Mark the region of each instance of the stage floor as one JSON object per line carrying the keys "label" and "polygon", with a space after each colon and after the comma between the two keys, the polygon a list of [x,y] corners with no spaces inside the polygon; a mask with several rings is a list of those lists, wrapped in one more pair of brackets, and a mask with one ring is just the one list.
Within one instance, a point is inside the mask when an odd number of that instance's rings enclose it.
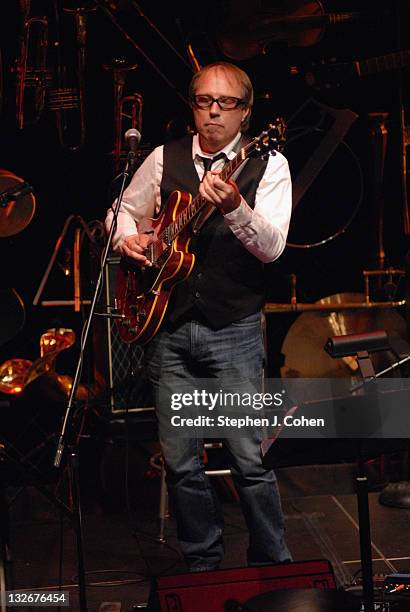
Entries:
{"label": "stage floor", "polygon": [[[180,558],[175,532],[175,523],[171,516],[166,523],[166,544],[158,543],[157,497],[153,495],[151,513],[141,512],[137,508],[128,513],[106,514],[98,503],[88,503],[84,513],[84,539],[87,582],[88,610],[97,611],[103,602],[121,602],[123,611],[136,610],[135,605],[147,602],[151,575],[182,573],[186,568]],[[349,489],[348,469],[344,468],[344,477],[339,466],[315,466],[309,469],[280,470],[279,475],[286,521],[287,541],[295,561],[324,558],[332,563],[337,581],[341,585],[349,585],[360,572],[359,533],[355,495],[351,492],[344,493],[343,489]],[[76,579],[76,545],[73,531],[68,521],[64,520],[62,530],[57,513],[35,488],[29,487],[22,491],[11,509],[14,588],[57,588],[59,581],[60,533],[62,533],[62,588],[71,592],[71,610],[78,610]],[[369,496],[375,574],[387,574],[394,571],[410,569],[410,546],[407,536],[410,520],[410,510],[382,507],[378,501],[378,493],[372,492]],[[223,496],[226,553],[222,568],[244,567],[247,542],[247,533],[238,503],[224,492]],[[315,478],[317,483],[316,494],[312,482]],[[323,487],[331,489],[324,495]]]}

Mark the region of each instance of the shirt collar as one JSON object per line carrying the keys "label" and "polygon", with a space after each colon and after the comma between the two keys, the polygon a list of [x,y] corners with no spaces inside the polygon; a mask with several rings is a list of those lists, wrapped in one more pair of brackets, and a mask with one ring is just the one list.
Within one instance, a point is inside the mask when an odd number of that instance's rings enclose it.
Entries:
{"label": "shirt collar", "polygon": [[238,142],[241,137],[241,132],[239,132],[231,142],[226,145],[222,150],[216,151],[211,154],[207,152],[202,151],[199,142],[199,135],[197,134],[193,135],[192,152],[192,156],[194,160],[196,156],[205,157],[213,157],[218,154],[222,152],[226,155],[229,160],[232,160],[236,155],[235,151],[233,151],[234,147]]}

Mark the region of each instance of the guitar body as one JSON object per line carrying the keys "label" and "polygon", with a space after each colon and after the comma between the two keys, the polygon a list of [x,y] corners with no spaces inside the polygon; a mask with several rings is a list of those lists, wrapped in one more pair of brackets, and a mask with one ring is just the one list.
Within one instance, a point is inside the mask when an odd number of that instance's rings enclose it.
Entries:
{"label": "guitar body", "polygon": [[169,245],[160,238],[165,229],[189,206],[192,200],[191,194],[179,191],[174,191],[169,198],[163,212],[157,219],[145,218],[138,224],[138,233],[148,235],[151,248],[151,257],[149,245],[147,251],[147,257],[156,262],[150,267],[142,268],[124,259],[121,262],[117,277],[116,300],[116,308],[122,318],[117,320],[117,326],[120,337],[126,343],[146,344],[157,332],[164,318],[174,286],[188,277],[194,266],[195,256],[188,251],[191,234],[188,228],[183,229]]}

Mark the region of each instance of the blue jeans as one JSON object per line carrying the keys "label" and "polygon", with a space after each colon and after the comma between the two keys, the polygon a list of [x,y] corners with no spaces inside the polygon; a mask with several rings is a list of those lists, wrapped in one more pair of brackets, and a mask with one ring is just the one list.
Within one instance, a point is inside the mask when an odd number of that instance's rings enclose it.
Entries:
{"label": "blue jeans", "polygon": [[[255,313],[216,332],[198,321],[187,321],[171,333],[165,327],[149,344],[146,351],[148,375],[157,391],[170,380],[194,386],[198,378],[261,379],[262,375],[264,354],[260,313]],[[222,559],[224,550],[222,537],[223,519],[218,500],[206,474],[203,462],[203,440],[165,436],[160,424],[159,435],[165,461],[168,489],[176,519],[178,539],[185,559],[191,571],[202,571],[216,568]],[[290,554],[284,541],[283,517],[275,473],[262,467],[260,451],[261,432],[254,431],[246,437],[225,439],[223,443],[228,452],[232,477],[241,502],[242,509],[249,532],[248,563],[253,565],[272,562],[283,562],[290,559]],[[169,403],[162,405],[160,401],[156,411],[170,410]]]}

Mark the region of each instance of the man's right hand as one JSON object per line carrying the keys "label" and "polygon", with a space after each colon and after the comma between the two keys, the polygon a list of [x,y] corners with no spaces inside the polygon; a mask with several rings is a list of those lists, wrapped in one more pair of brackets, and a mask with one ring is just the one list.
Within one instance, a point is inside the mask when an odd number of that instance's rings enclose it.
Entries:
{"label": "man's right hand", "polygon": [[134,234],[127,237],[121,245],[121,249],[122,255],[128,257],[141,266],[151,266],[151,262],[147,258],[145,255],[146,249],[150,241],[150,237],[145,235]]}

